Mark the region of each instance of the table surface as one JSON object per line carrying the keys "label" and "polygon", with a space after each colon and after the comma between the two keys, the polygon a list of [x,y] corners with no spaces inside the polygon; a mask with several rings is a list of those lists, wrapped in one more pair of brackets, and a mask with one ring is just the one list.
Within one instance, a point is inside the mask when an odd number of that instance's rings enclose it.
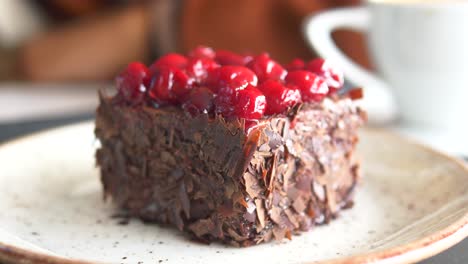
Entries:
{"label": "table surface", "polygon": [[[0,143],[31,133],[55,127],[92,119],[94,115],[90,114],[79,114],[79,115],[64,117],[25,122],[7,123],[0,124]],[[437,264],[441,263],[448,264],[468,264],[468,238],[462,242],[440,254],[421,262],[421,264]]]}

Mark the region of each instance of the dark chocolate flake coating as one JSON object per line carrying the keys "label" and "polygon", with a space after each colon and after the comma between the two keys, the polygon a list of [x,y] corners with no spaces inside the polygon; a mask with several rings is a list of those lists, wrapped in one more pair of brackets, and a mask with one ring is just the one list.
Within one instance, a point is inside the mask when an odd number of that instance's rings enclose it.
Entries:
{"label": "dark chocolate flake coating", "polygon": [[365,121],[366,115],[347,98],[326,99],[321,103],[308,104],[292,109],[287,116],[277,116],[264,120],[246,136],[242,120],[226,121],[221,117],[210,118],[206,115],[192,117],[175,107],[156,108],[144,106],[131,107],[115,104],[112,99],[101,94],[97,115],[95,132],[101,143],[101,148],[96,152],[97,163],[100,168],[105,197],[111,197],[116,204],[131,215],[147,221],[171,225],[190,234],[196,239],[203,242],[217,241],[237,246],[248,246],[276,239],[291,238],[291,234],[309,230],[315,225],[326,223],[338,215],[339,210],[352,206],[352,195],[359,177],[359,164],[354,155],[355,146],[358,141],[358,129]]}

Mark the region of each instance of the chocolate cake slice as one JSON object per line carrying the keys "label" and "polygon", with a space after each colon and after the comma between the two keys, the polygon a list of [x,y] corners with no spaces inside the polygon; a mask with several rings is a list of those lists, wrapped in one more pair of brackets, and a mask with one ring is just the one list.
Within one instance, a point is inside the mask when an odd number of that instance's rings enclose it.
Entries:
{"label": "chocolate cake slice", "polygon": [[[153,80],[145,84],[146,73],[127,69],[118,81],[119,94],[112,96],[101,93],[96,122],[96,135],[102,144],[96,155],[97,163],[100,167],[105,196],[110,197],[119,207],[144,220],[173,226],[204,242],[218,241],[236,246],[249,246],[276,239],[290,238],[293,234],[311,229],[315,225],[327,223],[339,214],[339,210],[352,206],[352,196],[359,177],[359,163],[354,154],[355,147],[358,140],[358,128],[363,125],[367,115],[348,97],[330,94],[325,98],[304,99],[303,92],[299,86],[300,101],[283,108],[285,99],[276,104],[270,96],[274,96],[272,83],[263,86],[255,81],[259,91],[246,87],[235,90],[229,102],[218,88],[211,94],[202,91],[211,85],[201,81],[178,103],[157,96],[158,82],[167,88],[167,84],[158,80],[164,70],[148,70]],[[288,76],[274,81],[288,86]],[[218,77],[223,74],[207,71]],[[213,71],[226,67],[221,65]],[[136,83],[138,87],[130,89]],[[240,109],[234,104],[241,104]]]}

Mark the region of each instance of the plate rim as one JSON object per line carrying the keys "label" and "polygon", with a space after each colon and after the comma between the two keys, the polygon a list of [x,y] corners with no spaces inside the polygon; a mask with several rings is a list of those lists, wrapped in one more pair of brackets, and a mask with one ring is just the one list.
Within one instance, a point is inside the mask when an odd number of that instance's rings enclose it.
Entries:
{"label": "plate rim", "polygon": [[[320,261],[313,261],[307,263],[322,264],[366,263],[375,262],[408,263],[422,260],[435,255],[455,245],[468,237],[468,212],[462,216],[462,217],[445,228],[422,238],[403,245],[366,254],[360,254],[351,256]],[[18,262],[26,264],[32,263],[39,264],[91,264],[102,263],[90,261],[68,258],[60,256],[55,256],[7,244],[0,241],[0,260],[9,263],[13,263]],[[381,128],[367,127],[362,130],[364,130],[374,133],[386,134],[388,136],[396,137],[400,140],[407,143],[439,156],[457,165],[468,174],[468,165],[463,161],[459,159],[420,143],[415,140],[407,138],[396,133]],[[94,120],[89,120],[56,127],[36,132],[15,138],[0,144],[0,150],[6,147],[12,146],[26,142],[45,135],[79,127],[94,125]]]}

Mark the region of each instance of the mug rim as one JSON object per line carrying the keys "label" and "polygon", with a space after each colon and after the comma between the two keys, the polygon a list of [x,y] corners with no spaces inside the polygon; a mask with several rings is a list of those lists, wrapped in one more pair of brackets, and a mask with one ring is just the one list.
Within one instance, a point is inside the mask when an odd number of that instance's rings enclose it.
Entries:
{"label": "mug rim", "polygon": [[429,0],[411,1],[407,2],[402,0],[365,0],[366,4],[370,5],[379,6],[405,7],[411,7],[415,8],[420,7],[443,7],[447,8],[464,6],[462,7],[468,7],[468,1],[462,0],[452,0],[448,1],[436,0]]}

